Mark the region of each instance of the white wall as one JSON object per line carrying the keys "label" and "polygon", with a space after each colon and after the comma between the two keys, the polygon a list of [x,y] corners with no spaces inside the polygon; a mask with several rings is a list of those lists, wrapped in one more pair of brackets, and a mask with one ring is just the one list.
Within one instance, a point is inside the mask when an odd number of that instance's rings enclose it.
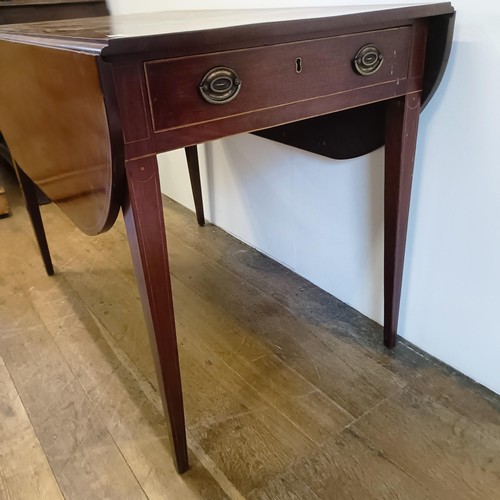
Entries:
{"label": "white wall", "polygon": [[[500,78],[500,4],[495,0],[456,0],[452,3],[458,11],[454,45],[446,75],[437,93],[422,115],[414,179],[400,317],[399,333],[420,347],[500,394],[500,324],[496,316],[500,302],[500,162],[497,150],[500,140],[500,97],[497,89]],[[383,258],[383,150],[355,160],[334,161],[247,135],[242,135],[208,144],[201,152],[205,209],[209,220],[279,261],[378,322],[382,322]],[[173,152],[160,157],[163,188],[166,194],[192,208],[191,195],[183,152]],[[176,2],[111,0],[114,13],[179,8]],[[238,1],[238,8],[313,5],[303,0]],[[230,0],[185,0],[181,8],[232,8]],[[346,0],[315,1],[315,5],[355,4]],[[378,2],[363,0],[363,4]]]}

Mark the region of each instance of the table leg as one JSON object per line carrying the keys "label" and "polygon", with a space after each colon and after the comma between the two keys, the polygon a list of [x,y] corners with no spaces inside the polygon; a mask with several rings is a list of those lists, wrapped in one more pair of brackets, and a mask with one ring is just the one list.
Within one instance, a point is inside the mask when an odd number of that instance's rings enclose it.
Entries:
{"label": "table leg", "polygon": [[28,212],[35,234],[45,267],[46,271],[49,276],[53,275],[54,271],[52,262],[41,215],[37,195],[37,187],[18,165],[16,165],[16,170],[25,201]]}
{"label": "table leg", "polygon": [[384,244],[384,344],[390,348],[395,346],[396,340],[402,282],[404,258],[411,189],[420,107],[420,93],[413,93],[387,102],[386,114],[385,171],[384,218],[385,227]]}
{"label": "table leg", "polygon": [[205,222],[201,186],[197,145],[194,146],[186,147],[185,150],[193,196],[194,199],[197,221],[200,226],[204,226]]}
{"label": "table leg", "polygon": [[5,191],[4,187],[0,184],[0,218],[2,218],[6,217],[10,215],[10,209],[7,197]]}
{"label": "table leg", "polygon": [[158,168],[156,157],[144,158],[126,163],[126,172],[128,191],[123,207],[123,212],[137,280],[150,340],[161,397],[165,414],[167,418],[176,467],[180,474],[188,469],[188,462],[183,403],[170,277]]}

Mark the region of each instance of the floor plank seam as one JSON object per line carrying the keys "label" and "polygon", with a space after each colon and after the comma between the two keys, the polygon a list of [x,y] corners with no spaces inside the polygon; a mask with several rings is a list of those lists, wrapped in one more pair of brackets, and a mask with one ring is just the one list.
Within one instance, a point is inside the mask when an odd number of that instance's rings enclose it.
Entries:
{"label": "floor plank seam", "polygon": [[[159,395],[156,389],[150,382],[145,375],[130,358],[126,352],[122,349],[109,331],[89,309],[90,313],[96,322],[100,327],[101,334],[121,363],[129,372],[131,377],[135,380],[139,382],[142,392],[158,413],[163,414],[163,409]],[[208,455],[202,447],[192,435],[188,427],[186,430],[189,447],[198,459],[207,469],[219,486],[234,500],[240,500],[243,498],[222,471]],[[121,448],[117,445],[120,452],[121,454]],[[84,305],[88,310],[88,305]]]}
{"label": "floor plank seam", "polygon": [[[49,327],[44,320],[39,314],[35,307],[31,307],[39,319],[41,324],[43,324],[54,345],[60,353],[61,357],[65,362],[74,379],[79,386],[94,414],[99,416],[101,412],[90,396],[89,392],[82,384],[78,375],[74,370],[70,361]],[[136,481],[138,486],[144,494],[147,499],[148,497],[136,475],[123,454],[122,449],[116,441],[108,426],[105,426],[108,436],[115,445],[118,452],[122,458],[124,463],[129,471]],[[97,322],[98,320],[71,285],[65,278],[64,276],[59,276],[59,279],[63,280],[67,287],[80,297],[87,311]],[[83,437],[80,438],[75,447],[74,453],[86,439],[91,429],[89,428]],[[66,466],[66,462],[58,473],[62,474]],[[31,296],[26,298],[31,302]],[[101,328],[105,328],[103,324]],[[101,335],[102,333],[102,329],[100,329]],[[130,359],[128,363],[132,363]],[[72,458],[68,457],[68,461]],[[109,344],[108,340],[104,339]],[[112,349],[114,353],[116,351]],[[120,363],[123,364],[120,359]]]}
{"label": "floor plank seam", "polygon": [[[319,342],[327,348],[342,362],[348,367],[355,372],[358,373],[360,372],[354,366],[349,363],[342,357],[338,355],[320,338],[313,332],[310,332],[317,338]],[[378,386],[373,384],[371,380],[366,377],[369,377],[362,372],[360,375],[366,383],[372,387],[383,396],[384,394],[380,392]],[[387,373],[390,379],[392,379],[394,374],[378,363],[377,364],[383,371]],[[405,380],[403,385],[397,385],[400,387],[404,387],[408,384]]]}
{"label": "floor plank seam", "polygon": [[353,426],[360,420],[375,410],[387,401],[400,392],[404,388],[401,388],[401,389],[389,395],[380,401],[375,405],[366,411],[352,422],[345,426],[343,430],[346,430]]}
{"label": "floor plank seam", "polygon": [[56,483],[60,493],[63,498],[66,499],[66,495],[64,493],[59,480],[53,468],[51,461],[50,461],[36,428],[32,420],[30,413],[26,407],[21,394],[19,391],[14,379],[4,358],[2,357],[5,366],[9,375],[11,381],[18,396],[24,410],[29,421],[34,434],[40,446],[40,448],[43,452],[47,465],[49,468]]}
{"label": "floor plank seam", "polygon": [[220,468],[209,455],[200,443],[198,442],[189,429],[187,429],[187,437],[189,448],[195,455],[200,462],[209,472],[222,489],[228,495],[231,500],[245,500],[245,498],[231,481],[227,477]]}
{"label": "floor plank seam", "polygon": [[[260,397],[272,408],[276,411],[283,417],[290,422],[290,424],[298,430],[300,434],[304,435],[313,445],[317,445],[317,443],[280,409],[267,398],[261,395],[260,393]],[[256,389],[230,365],[216,353],[212,351],[213,355],[217,357],[227,368],[245,384],[253,390]],[[351,418],[354,418],[350,413],[335,402],[331,400],[335,405],[347,415]],[[223,421],[229,421],[237,417],[234,415],[232,415]],[[297,373],[297,376],[310,383],[307,379],[304,379],[301,375]],[[285,364],[278,358],[278,359],[285,367]],[[321,390],[311,384],[314,387],[321,392]],[[265,411],[262,408],[261,411]],[[328,396],[324,395],[329,399]],[[250,411],[249,413],[254,413]]]}
{"label": "floor plank seam", "polygon": [[[442,500],[431,491],[429,491],[428,487],[424,484],[416,477],[402,466],[394,460],[382,450],[372,441],[368,437],[364,435],[362,431],[354,425],[350,426],[357,431],[353,434],[359,439],[360,437],[365,444],[365,445],[374,451],[376,451],[380,457],[384,459],[403,473],[408,476],[418,484],[425,490],[429,492],[432,497],[437,500]],[[349,431],[353,432],[352,431],[349,427]]]}

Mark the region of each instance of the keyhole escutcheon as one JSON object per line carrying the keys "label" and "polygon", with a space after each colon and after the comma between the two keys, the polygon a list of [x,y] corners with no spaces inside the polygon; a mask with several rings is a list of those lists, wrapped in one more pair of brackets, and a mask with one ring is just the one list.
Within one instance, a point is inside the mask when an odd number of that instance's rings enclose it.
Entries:
{"label": "keyhole escutcheon", "polygon": [[299,56],[295,61],[295,67],[296,73],[301,73],[302,69],[302,60]]}

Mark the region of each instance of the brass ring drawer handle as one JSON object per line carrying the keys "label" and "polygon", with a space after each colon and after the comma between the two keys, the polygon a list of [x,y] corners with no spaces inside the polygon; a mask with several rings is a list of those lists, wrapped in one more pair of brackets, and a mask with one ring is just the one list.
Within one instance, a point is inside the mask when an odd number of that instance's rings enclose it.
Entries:
{"label": "brass ring drawer handle", "polygon": [[226,67],[217,67],[210,70],[203,78],[199,86],[200,92],[203,98],[208,102],[212,104],[224,104],[233,100],[240,91],[242,83],[234,70]]}
{"label": "brass ring drawer handle", "polygon": [[381,66],[383,62],[383,56],[380,50],[373,44],[369,44],[362,47],[356,54],[353,61],[355,70],[361,75],[366,76],[374,74]]}

